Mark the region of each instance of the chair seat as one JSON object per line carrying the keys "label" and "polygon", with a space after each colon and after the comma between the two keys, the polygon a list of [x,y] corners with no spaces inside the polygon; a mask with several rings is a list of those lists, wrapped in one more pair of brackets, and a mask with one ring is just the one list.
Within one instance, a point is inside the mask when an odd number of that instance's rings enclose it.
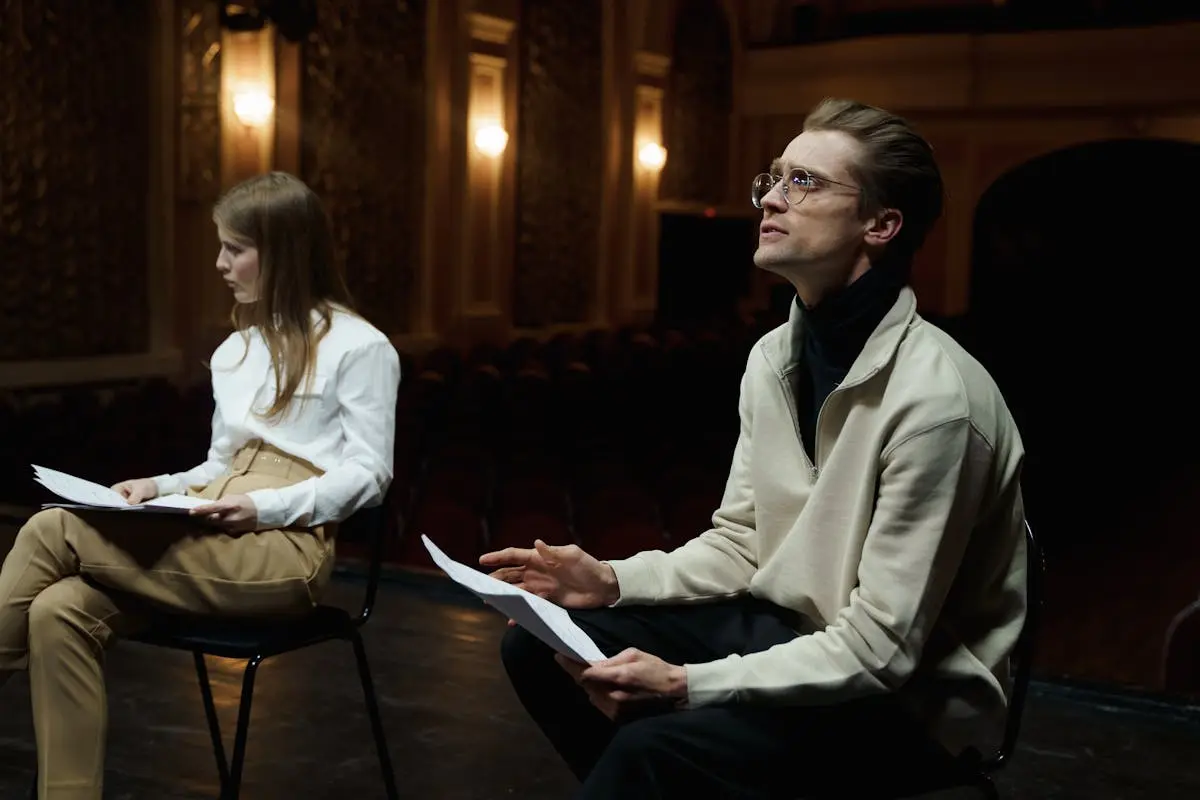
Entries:
{"label": "chair seat", "polygon": [[333,639],[345,638],[355,625],[347,610],[332,606],[320,605],[305,617],[290,619],[241,619],[222,617],[195,617],[167,614],[159,616],[148,629],[129,637],[131,641],[182,650],[198,651],[226,658],[245,659],[282,653]]}

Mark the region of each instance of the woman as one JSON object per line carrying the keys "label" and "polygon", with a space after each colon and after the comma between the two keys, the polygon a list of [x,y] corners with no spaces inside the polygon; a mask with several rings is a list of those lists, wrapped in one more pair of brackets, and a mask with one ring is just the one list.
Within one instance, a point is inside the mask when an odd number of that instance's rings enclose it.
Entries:
{"label": "woman", "polygon": [[318,197],[296,177],[274,172],[240,184],[218,202],[213,214],[222,247],[215,266],[234,294],[234,332],[215,351],[210,364],[215,404],[208,460],[186,472],[125,481],[113,487],[133,504],[167,493],[188,493],[210,501],[183,516],[45,510],[33,516],[20,532],[0,571],[0,682],[15,669],[29,668],[38,757],[41,799],[101,798],[106,720],[102,652],[112,639],[134,629],[145,608],[209,615],[296,615],[311,609],[329,581],[333,565],[335,524],[362,507],[381,503],[390,484],[399,365],[397,353],[382,333],[349,310],[348,291],[334,266],[328,222]]}

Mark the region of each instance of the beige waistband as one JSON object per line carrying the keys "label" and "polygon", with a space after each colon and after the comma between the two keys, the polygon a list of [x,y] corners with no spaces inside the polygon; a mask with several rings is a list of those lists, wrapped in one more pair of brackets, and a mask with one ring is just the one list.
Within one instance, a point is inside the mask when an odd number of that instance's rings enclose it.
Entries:
{"label": "beige waistband", "polygon": [[323,471],[303,459],[290,455],[260,439],[254,439],[242,447],[235,455],[232,462],[232,475],[239,475],[249,473],[265,473],[298,482],[305,479],[322,475]]}

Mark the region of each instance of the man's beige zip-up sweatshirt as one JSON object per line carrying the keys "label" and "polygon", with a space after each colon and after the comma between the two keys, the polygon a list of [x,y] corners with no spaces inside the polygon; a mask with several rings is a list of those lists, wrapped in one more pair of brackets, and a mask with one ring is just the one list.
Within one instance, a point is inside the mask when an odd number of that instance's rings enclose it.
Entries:
{"label": "man's beige zip-up sweatshirt", "polygon": [[1026,603],[1024,517],[1019,479],[1024,451],[1013,420],[992,378],[956,341],[917,315],[915,297],[907,287],[870,337],[841,384],[827,397],[818,414],[812,464],[801,442],[790,372],[797,369],[804,319],[797,303],[788,322],[763,337],[750,353],[740,389],[741,430],[724,495],[711,529],[671,552],[652,551],[612,562],[621,591],[618,605],[702,602],[749,594],[803,614],[817,625],[817,631],[763,652],[686,665],[690,707],[730,703],[824,705],[895,692],[952,754],[971,746],[988,753],[1002,734],[1009,692],[1008,660],[1024,622]]}

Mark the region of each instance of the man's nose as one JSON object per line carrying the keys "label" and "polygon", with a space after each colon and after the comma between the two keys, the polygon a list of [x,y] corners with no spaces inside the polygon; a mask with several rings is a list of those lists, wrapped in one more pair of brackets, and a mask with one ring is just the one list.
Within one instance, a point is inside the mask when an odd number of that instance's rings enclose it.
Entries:
{"label": "man's nose", "polygon": [[762,198],[760,202],[764,209],[769,209],[776,213],[785,213],[788,209],[788,202],[782,187],[782,181],[771,188]]}

